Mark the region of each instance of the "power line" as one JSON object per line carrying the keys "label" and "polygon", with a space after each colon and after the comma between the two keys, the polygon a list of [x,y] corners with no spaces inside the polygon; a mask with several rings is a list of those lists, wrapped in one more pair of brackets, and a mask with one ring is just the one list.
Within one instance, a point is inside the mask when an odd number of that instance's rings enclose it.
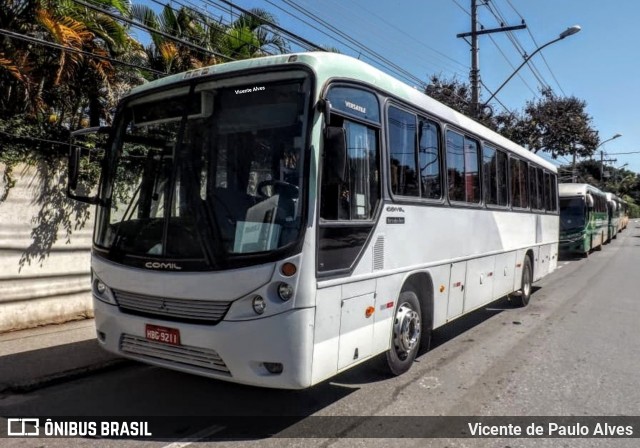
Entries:
{"label": "power line", "polygon": [[[567,96],[546,59],[542,53],[541,56],[546,66],[557,85],[560,90],[564,96]],[[512,3],[511,0],[506,0],[515,13],[523,20],[524,20],[523,16],[519,12]],[[539,46],[536,41],[536,40],[530,30],[528,28],[528,32],[537,48]]]}
{"label": "power line", "polygon": [[640,152],[640,151],[633,151],[631,152],[626,152],[610,153],[606,153],[607,156],[612,155],[618,155],[635,154],[639,154]]}
{"label": "power line", "polygon": [[[517,36],[512,32],[507,32],[507,36],[521,56],[526,59],[527,53]],[[499,23],[505,23],[505,17],[499,9],[497,4],[487,1],[486,4],[488,10],[489,10]],[[549,87],[548,83],[544,79],[533,61],[529,60],[527,64],[534,76],[543,87]],[[521,19],[523,24],[525,19]]]}
{"label": "power line", "polygon": [[364,45],[318,16],[308,11],[300,6],[292,0],[282,0],[287,4],[312,20],[320,24],[328,29],[332,32],[356,46],[369,55],[368,58],[378,63],[382,62],[395,73],[399,75],[406,80],[410,80],[410,82],[415,82],[424,87],[425,83],[422,79],[416,77],[412,74],[380,54]]}
{"label": "power line", "polygon": [[[511,66],[512,70],[516,70],[516,68],[511,62],[506,55],[502,49],[497,43],[493,37],[493,36],[489,35],[490,40],[492,41],[507,63]],[[521,75],[519,72],[517,75],[526,87],[531,91],[534,96],[538,95],[537,94],[530,86],[526,81]]]}
{"label": "power line", "polygon": [[[450,67],[451,71],[457,74],[464,74],[458,71],[460,66],[466,70],[467,66],[446,54],[426,44],[403,29],[387,20],[369,9],[370,1],[366,5],[359,5],[355,2],[359,12],[364,11],[375,18],[384,25],[392,29],[397,33],[406,37],[414,43],[423,47],[435,55],[435,57],[441,60]],[[330,0],[345,11],[347,17],[354,15],[352,10],[346,7],[346,5],[353,6],[353,2],[344,2],[340,0]],[[372,21],[367,19],[367,15],[361,15],[361,18],[367,22],[371,29],[378,29],[381,27]],[[415,48],[415,45],[410,45],[400,44],[393,47],[410,50]],[[391,34],[384,33],[384,38],[386,42]],[[420,54],[421,58],[425,59],[421,52]],[[451,63],[456,64],[455,68]]]}
{"label": "power line", "polygon": [[23,34],[16,33],[11,31],[0,28],[0,34],[20,40],[38,44],[62,50],[84,55],[93,58],[104,60],[133,68],[136,68],[145,71],[147,71],[160,76],[165,76],[165,73],[149,68],[126,62],[106,56],[104,56],[70,47],[58,44]]}
{"label": "power line", "polygon": [[[285,29],[274,23],[265,20],[261,18],[252,12],[243,8],[239,7],[233,3],[227,0],[217,0],[227,5],[237,9],[244,13],[260,20],[264,22],[273,28],[294,38],[307,45],[312,49],[323,51],[322,47],[292,32]],[[209,0],[205,0],[206,3],[213,3]]]}
{"label": "power line", "polygon": [[118,20],[125,22],[133,26],[144,29],[149,32],[156,33],[176,42],[180,43],[193,49],[196,49],[210,55],[217,56],[231,61],[236,59],[215,51],[205,48],[164,32],[119,15],[115,14],[91,4],[87,3],[82,0],[71,0],[74,2]]}
{"label": "power line", "polygon": [[[196,6],[189,2],[189,6],[186,5],[177,0],[172,0],[172,2],[177,4],[187,10],[194,12],[203,16],[202,18],[193,17],[193,20],[206,27],[210,26],[213,22],[230,26],[231,22],[224,23],[220,17],[220,21],[217,21],[212,17],[206,13],[205,13]],[[174,8],[168,4],[164,4],[157,0],[149,0],[152,2],[164,8],[167,8],[175,13],[179,13],[181,11]],[[240,52],[236,50],[233,50],[233,54],[229,56],[230,60],[237,60],[232,56],[240,55]],[[175,37],[173,38],[165,36],[167,39],[179,42],[180,40],[177,36],[169,35]],[[249,44],[252,42],[242,41],[243,44]],[[206,19],[211,21],[211,23],[207,23]]]}

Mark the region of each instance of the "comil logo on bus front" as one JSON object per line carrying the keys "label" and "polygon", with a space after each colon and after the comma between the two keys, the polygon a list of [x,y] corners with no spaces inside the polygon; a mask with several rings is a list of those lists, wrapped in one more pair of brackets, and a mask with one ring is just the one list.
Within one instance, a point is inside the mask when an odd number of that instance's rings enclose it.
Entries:
{"label": "comil logo on bus front", "polygon": [[178,264],[171,262],[146,262],[144,266],[147,268],[152,269],[159,269],[164,270],[168,269],[175,270],[182,270],[182,266],[181,268]]}

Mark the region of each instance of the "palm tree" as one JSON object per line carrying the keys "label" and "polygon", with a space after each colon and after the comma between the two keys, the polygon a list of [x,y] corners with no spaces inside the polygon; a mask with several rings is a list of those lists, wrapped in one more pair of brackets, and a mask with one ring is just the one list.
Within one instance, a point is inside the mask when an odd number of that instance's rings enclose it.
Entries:
{"label": "palm tree", "polygon": [[234,21],[230,25],[220,45],[220,50],[224,53],[235,59],[243,59],[262,56],[275,53],[285,53],[289,50],[289,46],[282,36],[274,32],[270,28],[269,24],[277,24],[276,18],[272,14],[265,10],[258,8],[253,8],[247,13],[243,13]]}
{"label": "palm tree", "polygon": [[[30,72],[33,66],[28,43],[5,35],[0,37],[0,117],[8,117],[36,107],[39,102],[33,95],[34,80]],[[33,19],[36,9],[30,0],[5,0],[3,8],[0,8],[0,27],[5,30],[19,34],[28,34],[33,32]]]}
{"label": "palm tree", "polygon": [[197,11],[182,6],[178,11],[169,5],[165,6],[160,14],[156,14],[152,9],[145,5],[138,4],[133,6],[132,11],[133,18],[147,27],[158,32],[150,31],[151,42],[145,49],[147,54],[149,67],[168,74],[177,73],[191,69],[214,64],[220,62],[215,50],[225,29],[220,23]]}
{"label": "palm tree", "polygon": [[[10,115],[25,112],[32,115],[50,111],[58,124],[64,122],[66,114],[71,116],[66,120],[72,127],[85,102],[95,123],[104,112],[99,103],[109,91],[111,82],[115,79],[116,70],[109,58],[117,57],[133,45],[125,27],[114,18],[100,10],[128,16],[130,8],[129,0],[92,0],[98,9],[89,8],[70,0],[5,0],[5,6],[0,13],[0,27],[13,31],[18,36],[36,39],[26,43],[16,38],[0,40],[0,89],[3,108]],[[58,47],[53,48],[45,43],[50,42]],[[60,45],[70,50],[60,50]]]}

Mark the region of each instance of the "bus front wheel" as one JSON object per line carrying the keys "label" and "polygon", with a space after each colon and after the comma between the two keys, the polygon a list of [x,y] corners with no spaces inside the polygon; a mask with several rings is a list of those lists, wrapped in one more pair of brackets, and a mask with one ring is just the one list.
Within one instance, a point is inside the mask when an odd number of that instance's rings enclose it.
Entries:
{"label": "bus front wheel", "polygon": [[525,256],[523,265],[522,276],[521,288],[518,295],[515,296],[515,301],[516,305],[523,307],[527,306],[530,300],[531,295],[532,291],[533,273],[530,256]]}
{"label": "bus front wheel", "polygon": [[390,372],[394,375],[400,375],[409,370],[415,359],[419,349],[422,336],[421,310],[419,301],[415,292],[410,290],[401,292],[395,314],[392,331],[391,349],[386,353],[387,366]]}

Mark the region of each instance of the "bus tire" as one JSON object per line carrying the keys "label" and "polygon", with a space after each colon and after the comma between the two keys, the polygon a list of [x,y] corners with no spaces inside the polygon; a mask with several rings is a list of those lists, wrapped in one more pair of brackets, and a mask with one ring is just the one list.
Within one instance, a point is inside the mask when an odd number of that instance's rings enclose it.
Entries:
{"label": "bus tire", "polygon": [[531,260],[529,256],[525,256],[523,264],[522,275],[521,289],[519,290],[519,294],[514,297],[514,301],[517,306],[523,307],[527,306],[530,300],[532,289],[533,273],[532,269]]}
{"label": "bus tire", "polygon": [[417,296],[415,292],[411,290],[407,290],[400,293],[396,309],[392,327],[391,346],[386,355],[386,366],[391,374],[397,376],[402,374],[410,369],[415,359],[419,349],[422,338],[422,316],[420,304]]}

